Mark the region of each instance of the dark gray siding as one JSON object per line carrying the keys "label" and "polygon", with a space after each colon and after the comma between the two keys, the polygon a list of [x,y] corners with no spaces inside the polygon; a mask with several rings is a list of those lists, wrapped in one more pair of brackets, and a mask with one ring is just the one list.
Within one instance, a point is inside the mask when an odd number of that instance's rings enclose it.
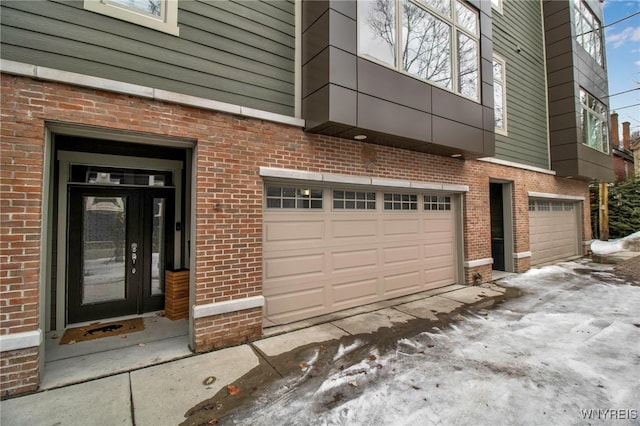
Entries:
{"label": "dark gray siding", "polygon": [[288,115],[294,115],[295,35],[294,0],[255,1],[217,1],[184,0],[179,2],[178,23],[181,32],[178,37],[84,10],[82,1],[17,1],[1,2],[1,57],[6,59],[147,86]]}
{"label": "dark gray siding", "polygon": [[494,52],[506,60],[507,73],[506,77],[507,95],[507,136],[496,133],[496,157],[502,159],[549,169],[549,162],[547,129],[543,26],[540,1],[503,0],[503,13],[493,12],[493,40]]}
{"label": "dark gray siding", "polygon": [[[560,176],[568,176],[581,179],[609,181],[613,180],[613,163],[610,155],[598,151],[582,144],[579,91],[580,86],[607,105],[608,101],[607,76],[606,71],[576,42],[572,4],[569,0],[544,0],[544,17],[549,99],[549,122],[552,169]],[[602,5],[597,1],[588,1],[591,9],[602,23]]]}

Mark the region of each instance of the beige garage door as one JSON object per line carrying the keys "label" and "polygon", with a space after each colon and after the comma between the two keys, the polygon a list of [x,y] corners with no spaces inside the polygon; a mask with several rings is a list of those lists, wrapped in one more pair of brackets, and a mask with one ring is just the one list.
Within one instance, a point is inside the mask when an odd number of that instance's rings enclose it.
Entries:
{"label": "beige garage door", "polygon": [[531,199],[529,203],[530,237],[530,246],[532,254],[531,265],[538,265],[579,255],[579,227],[577,218],[578,207],[575,202],[542,200]]}
{"label": "beige garage door", "polygon": [[263,235],[264,265],[263,294],[266,300],[265,317],[267,324],[281,324],[416,292],[456,282],[455,217],[452,196],[413,193],[267,185]]}

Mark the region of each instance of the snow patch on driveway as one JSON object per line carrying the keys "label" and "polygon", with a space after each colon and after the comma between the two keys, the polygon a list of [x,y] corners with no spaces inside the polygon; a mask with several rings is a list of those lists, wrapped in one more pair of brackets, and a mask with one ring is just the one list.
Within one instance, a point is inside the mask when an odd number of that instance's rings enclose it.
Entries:
{"label": "snow patch on driveway", "polygon": [[396,351],[390,351],[376,359],[363,360],[340,371],[329,371],[310,389],[308,383],[297,391],[289,388],[286,404],[273,400],[233,418],[235,424],[291,425],[372,425],[447,425],[580,424],[601,422],[602,418],[588,418],[590,410],[624,410],[625,420],[617,420],[616,424],[639,424],[640,366],[640,287],[602,273],[584,260],[532,270],[521,275],[505,279],[501,284],[519,288],[524,295],[508,302],[482,316],[470,313],[454,327],[439,331],[421,333],[412,338],[398,341]]}

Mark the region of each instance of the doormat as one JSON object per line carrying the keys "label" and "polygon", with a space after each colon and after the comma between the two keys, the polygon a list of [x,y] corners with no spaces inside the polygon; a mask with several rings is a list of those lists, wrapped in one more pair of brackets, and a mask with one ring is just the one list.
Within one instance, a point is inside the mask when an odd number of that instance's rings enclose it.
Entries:
{"label": "doormat", "polygon": [[59,343],[60,345],[69,344],[106,337],[121,335],[144,330],[144,322],[143,318],[135,318],[127,320],[101,323],[100,322],[80,327],[66,329]]}

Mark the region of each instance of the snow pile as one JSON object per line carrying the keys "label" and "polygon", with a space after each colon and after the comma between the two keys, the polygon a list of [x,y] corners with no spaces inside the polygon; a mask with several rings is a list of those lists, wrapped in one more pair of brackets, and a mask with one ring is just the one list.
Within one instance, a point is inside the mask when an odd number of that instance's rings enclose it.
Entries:
{"label": "snow pile", "polygon": [[594,254],[603,255],[624,251],[640,251],[640,231],[619,239],[608,240],[610,241],[593,240],[591,244],[591,250]]}
{"label": "snow pile", "polygon": [[[422,333],[412,338],[398,340],[396,350],[367,358],[339,370],[329,370],[324,378],[296,389],[288,388],[285,400],[279,398],[248,410],[232,420],[236,424],[289,425],[454,425],[573,424],[602,423],[604,410],[616,410],[616,425],[638,424],[640,420],[638,397],[640,393],[640,320],[637,309],[640,304],[640,286],[615,275],[608,269],[594,270],[595,266],[583,260],[538,269],[503,281],[505,285],[523,289],[524,296],[505,303],[484,316],[468,313],[463,321],[444,330]],[[348,353],[350,348],[341,347],[340,353]]]}

